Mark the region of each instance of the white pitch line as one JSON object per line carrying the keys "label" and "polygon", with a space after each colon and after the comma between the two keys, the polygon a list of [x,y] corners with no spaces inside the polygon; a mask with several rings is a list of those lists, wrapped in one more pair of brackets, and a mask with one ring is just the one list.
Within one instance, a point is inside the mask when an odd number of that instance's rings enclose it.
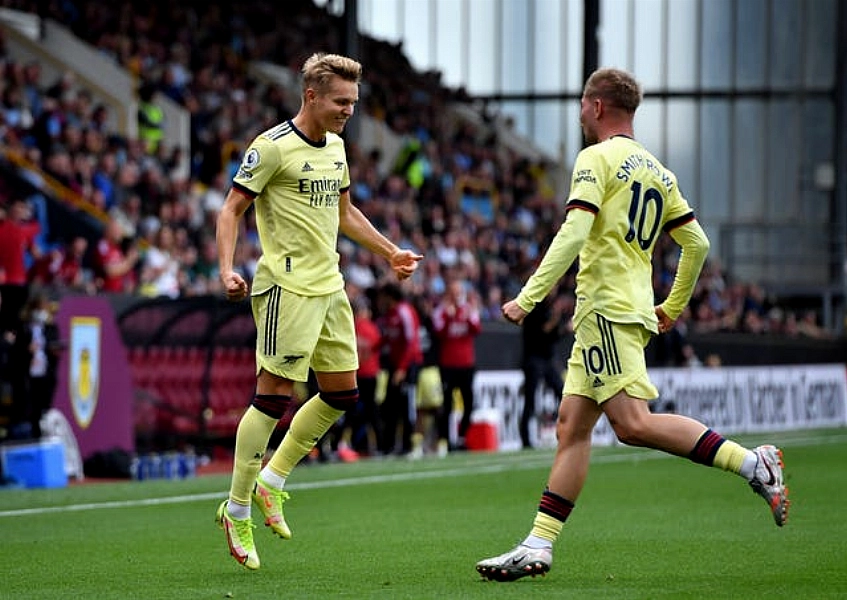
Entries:
{"label": "white pitch line", "polygon": [[[497,473],[506,471],[535,469],[550,466],[551,456],[538,456],[531,459],[513,460],[501,460],[496,463],[487,465],[472,464],[465,467],[380,475],[373,475],[287,485],[286,489],[290,491],[333,488],[382,483],[423,480],[486,473]],[[71,505],[19,509],[0,511],[0,518],[8,517],[133,507],[155,506],[215,500],[226,496],[226,491],[208,493],[133,500],[75,504]],[[624,453],[594,456],[591,463],[608,463],[675,458],[662,452],[644,450],[634,451],[628,450]],[[779,442],[781,447],[820,445],[847,442],[847,433],[824,437],[789,437]],[[515,453],[511,456],[504,454],[503,458],[520,458],[520,453]]]}
{"label": "white pitch line", "polygon": [[[540,457],[515,464],[470,465],[466,467],[380,475],[374,475],[286,485],[286,490],[294,491],[299,490],[324,489],[382,483],[409,481],[443,478],[473,474],[491,473],[547,467],[550,463],[549,457]],[[122,501],[114,501],[19,509],[0,511],[0,518],[7,517],[121,508],[165,505],[214,500],[226,497],[227,491]],[[595,458],[596,462],[615,462],[644,459],[649,456],[615,455]],[[657,453],[653,458],[663,457]]]}

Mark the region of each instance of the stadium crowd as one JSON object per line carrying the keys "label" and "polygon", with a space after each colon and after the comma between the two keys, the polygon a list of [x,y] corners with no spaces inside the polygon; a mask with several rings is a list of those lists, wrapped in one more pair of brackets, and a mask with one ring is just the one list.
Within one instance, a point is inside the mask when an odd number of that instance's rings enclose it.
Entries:
{"label": "stadium crowd", "polygon": [[[26,159],[37,177],[46,176],[78,196],[105,218],[100,239],[88,240],[81,235],[60,239],[51,235],[43,197],[20,198],[6,186],[0,186],[0,227],[28,240],[25,255],[2,252],[1,282],[40,287],[55,295],[66,289],[87,293],[104,292],[179,297],[220,293],[214,237],[214,222],[244,147],[256,134],[296,113],[300,98],[284,87],[260,83],[248,76],[248,62],[258,58],[293,67],[315,49],[340,50],[341,22],[307,0],[287,3],[284,19],[272,2],[257,1],[195,8],[192,4],[76,1],[42,2],[18,0],[1,4],[58,20],[136,76],[141,97],[139,139],[128,139],[107,128],[109,108],[96,102],[70,71],[44,86],[39,62],[16,63],[0,44],[3,75],[0,85],[0,143]],[[460,278],[479,299],[482,321],[501,320],[501,301],[514,295],[562,222],[562,199],[555,194],[548,163],[519,156],[498,143],[496,130],[487,126],[446,127],[440,119],[450,102],[467,99],[463,91],[444,88],[437,73],[416,73],[398,46],[364,37],[361,49],[365,72],[360,110],[382,121],[406,141],[402,151],[387,169],[380,150],[348,145],[353,201],[390,237],[427,256],[424,266],[404,290],[422,306],[435,306],[451,279]],[[823,335],[813,312],[800,316],[776,306],[759,285],[732,280],[714,258],[704,272],[682,325],[692,331],[733,331]],[[388,274],[372,256],[344,240],[340,246],[341,264],[353,298],[382,284]],[[161,143],[161,115],[155,110],[154,90],[185,106],[191,116],[191,147],[172,149]],[[666,295],[677,257],[677,247],[666,236],[655,254],[656,297]],[[237,253],[238,268],[249,278],[260,252],[254,221],[248,217]],[[562,294],[573,288],[573,273],[561,286]],[[26,280],[9,281],[21,268],[23,260]]]}

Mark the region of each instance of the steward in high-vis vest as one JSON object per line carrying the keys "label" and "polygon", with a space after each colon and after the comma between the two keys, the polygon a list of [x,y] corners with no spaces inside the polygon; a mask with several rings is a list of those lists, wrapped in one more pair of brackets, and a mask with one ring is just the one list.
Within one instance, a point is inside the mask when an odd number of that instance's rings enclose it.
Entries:
{"label": "steward in high-vis vest", "polygon": [[139,90],[138,123],[138,136],[145,144],[146,150],[148,154],[153,154],[157,152],[162,141],[163,137],[164,113],[161,107],[153,103],[154,87],[148,83],[144,83]]}

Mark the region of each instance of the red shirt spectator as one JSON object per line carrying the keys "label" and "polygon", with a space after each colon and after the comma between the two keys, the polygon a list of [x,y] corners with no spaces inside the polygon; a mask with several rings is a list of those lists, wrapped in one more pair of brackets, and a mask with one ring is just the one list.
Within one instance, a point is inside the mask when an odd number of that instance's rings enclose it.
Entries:
{"label": "red shirt spectator", "polygon": [[29,270],[29,282],[42,285],[49,285],[53,284],[61,267],[64,258],[62,248],[54,248],[34,262],[32,266]]}
{"label": "red shirt spectator", "polygon": [[102,279],[101,291],[120,293],[131,291],[134,286],[133,269],[138,259],[137,251],[133,249],[129,253],[125,253],[122,247],[123,233],[121,226],[117,221],[112,220],[108,224],[103,238],[98,242],[96,250],[98,265]]}
{"label": "red shirt spectator", "polygon": [[12,202],[7,211],[0,206],[0,333],[17,330],[20,325],[20,316],[28,297],[29,290],[26,261],[28,250],[34,259],[39,259],[40,252],[34,241],[40,229],[37,223],[30,220],[30,207],[25,201],[17,200]]}
{"label": "red shirt spectator", "polygon": [[453,437],[450,428],[450,416],[453,411],[453,400],[455,391],[459,390],[463,403],[462,417],[459,424],[457,446],[462,448],[474,407],[475,339],[481,330],[481,323],[478,299],[473,292],[469,301],[465,288],[465,281],[456,277],[448,283],[442,300],[433,311],[432,320],[434,333],[439,341],[439,364],[444,392],[444,406],[439,418],[439,438],[450,441]]}
{"label": "red shirt spectator", "polygon": [[88,247],[88,242],[86,238],[80,236],[75,238],[70,246],[65,252],[57,273],[58,282],[62,285],[74,288],[79,288],[83,286],[85,282],[85,277],[83,261]]}
{"label": "red shirt spectator", "polygon": [[475,339],[481,331],[481,318],[476,303],[472,303],[467,300],[463,281],[456,280],[449,284],[442,302],[437,305],[433,312],[432,319],[434,331],[440,343],[440,355],[439,366],[444,367],[465,368],[475,366]]}
{"label": "red shirt spectator", "polygon": [[392,298],[388,309],[381,322],[384,341],[388,349],[388,360],[392,370],[407,372],[412,365],[420,365],[423,361],[419,335],[420,323],[418,314],[412,305],[404,299]]}
{"label": "red shirt spectator", "polygon": [[28,284],[26,261],[26,255],[28,251],[37,259],[39,254],[35,243],[35,239],[41,229],[37,222],[28,220],[29,206],[25,201],[19,200],[13,202],[9,208],[8,215],[0,208],[0,284],[9,285],[24,286]]}
{"label": "red shirt spectator", "polygon": [[368,309],[357,311],[354,323],[357,337],[359,364],[358,377],[363,378],[376,378],[380,370],[380,349],[382,338],[378,327],[370,317]]}

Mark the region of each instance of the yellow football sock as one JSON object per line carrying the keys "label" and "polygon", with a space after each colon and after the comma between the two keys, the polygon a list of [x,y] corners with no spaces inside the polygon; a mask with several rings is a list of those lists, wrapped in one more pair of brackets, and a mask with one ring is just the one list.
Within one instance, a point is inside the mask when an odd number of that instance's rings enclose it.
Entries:
{"label": "yellow football sock", "polygon": [[250,505],[252,489],[257,475],[261,467],[269,438],[278,420],[268,416],[250,405],[238,425],[236,436],[233,472],[230,491],[230,498],[239,504]]}
{"label": "yellow football sock", "polygon": [[741,467],[747,453],[747,449],[730,440],[725,440],[716,452],[713,465],[722,469],[738,474],[740,473]]}
{"label": "yellow football sock", "polygon": [[315,395],[304,404],[296,413],[291,423],[289,430],[268,463],[268,467],[279,476],[287,478],[293,469],[310,451],[332,425],[345,412],[331,407],[322,400],[319,395]]}
{"label": "yellow football sock", "polygon": [[537,512],[530,535],[536,536],[554,543],[563,529],[564,522],[550,516],[541,512]]}

